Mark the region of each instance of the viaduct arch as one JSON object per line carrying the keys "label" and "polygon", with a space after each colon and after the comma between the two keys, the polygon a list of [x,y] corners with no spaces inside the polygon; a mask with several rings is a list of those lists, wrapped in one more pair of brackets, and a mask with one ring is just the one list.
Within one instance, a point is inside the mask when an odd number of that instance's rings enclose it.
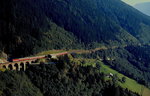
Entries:
{"label": "viaduct arch", "polygon": [[21,71],[25,71],[29,66],[30,65],[34,64],[32,63],[36,61],[34,60],[28,60],[26,61],[21,61],[15,62],[11,62],[0,64],[0,69],[5,69],[12,70]]}

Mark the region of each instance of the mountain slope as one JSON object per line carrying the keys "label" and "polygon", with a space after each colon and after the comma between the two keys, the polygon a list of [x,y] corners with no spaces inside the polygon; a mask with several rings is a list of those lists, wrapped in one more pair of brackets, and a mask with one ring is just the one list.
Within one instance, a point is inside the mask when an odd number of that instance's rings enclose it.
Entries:
{"label": "mountain slope", "polygon": [[14,57],[26,56],[27,55],[33,54],[42,50],[44,50],[54,48],[56,49],[61,48],[65,48],[69,46],[75,47],[74,46],[76,42],[76,37],[72,34],[70,32],[66,31],[58,26],[45,16],[44,13],[42,13],[41,9],[37,6],[33,4],[34,5],[30,5],[34,2],[31,3],[30,0],[29,1],[23,0],[21,0],[17,2],[14,0],[8,0],[4,1],[5,0],[1,1],[1,6],[0,11],[2,15],[0,17],[0,38],[1,38],[0,42],[1,50],[13,56]]}
{"label": "mountain slope", "polygon": [[[149,27],[150,29],[150,18],[129,6],[119,0],[75,0],[73,1],[67,0],[18,0],[20,1],[13,0],[1,0],[0,11],[0,26],[0,45],[1,50],[13,56],[13,57],[24,56],[36,53],[43,50],[51,49],[74,48],[80,48],[84,43],[85,47],[93,42],[97,42],[105,45],[120,45],[125,44],[129,45],[141,43],[148,43],[150,40]],[[147,37],[144,37],[146,33]],[[57,28],[54,27],[57,26]]]}

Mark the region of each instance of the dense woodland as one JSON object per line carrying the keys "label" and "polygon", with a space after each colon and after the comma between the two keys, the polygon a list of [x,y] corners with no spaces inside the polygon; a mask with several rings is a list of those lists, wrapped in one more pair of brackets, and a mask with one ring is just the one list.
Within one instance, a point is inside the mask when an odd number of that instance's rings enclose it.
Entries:
{"label": "dense woodland", "polygon": [[20,1],[14,0],[1,0],[0,3],[0,47],[0,51],[7,53],[11,57],[21,57],[34,54],[41,51],[45,50],[54,49],[64,49],[89,48],[89,46],[100,47],[103,45],[107,46],[111,46],[118,45],[116,46],[125,45],[133,45],[141,43],[147,43],[150,41],[149,37],[150,37],[149,33],[150,25],[150,18],[131,7],[119,0],[18,0]]}
{"label": "dense woodland", "polygon": [[59,58],[59,60],[55,60],[56,64],[54,64],[46,65],[42,64],[38,66],[30,66],[28,70],[25,71],[27,72],[14,72],[10,71],[0,72],[0,96],[140,96],[137,94],[132,92],[127,89],[124,89],[118,86],[116,82],[117,82],[117,78],[113,77],[111,81],[105,81],[104,79],[105,75],[98,70],[101,70],[97,67],[88,66],[86,67],[80,66],[84,64],[84,62],[76,60],[75,60],[70,56],[67,56]]}

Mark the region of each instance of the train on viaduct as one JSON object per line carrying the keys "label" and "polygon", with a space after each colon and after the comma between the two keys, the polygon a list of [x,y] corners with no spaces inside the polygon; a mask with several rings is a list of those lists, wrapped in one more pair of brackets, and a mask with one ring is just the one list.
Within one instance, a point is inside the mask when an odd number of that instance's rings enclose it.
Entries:
{"label": "train on viaduct", "polygon": [[0,69],[6,69],[11,70],[22,71],[20,70],[24,71],[30,66],[28,65],[32,65],[36,63],[34,62],[39,59],[46,58],[57,58],[55,57],[60,56],[68,54],[68,52],[61,52],[63,53],[52,54],[40,56],[30,57],[21,58],[13,59],[8,62],[4,63],[0,63]]}

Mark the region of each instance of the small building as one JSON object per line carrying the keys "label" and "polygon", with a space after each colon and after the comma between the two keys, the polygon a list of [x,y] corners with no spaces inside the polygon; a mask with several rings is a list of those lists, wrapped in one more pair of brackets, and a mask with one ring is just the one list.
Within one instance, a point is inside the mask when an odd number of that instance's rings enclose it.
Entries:
{"label": "small building", "polygon": [[114,76],[113,73],[108,74],[112,77]]}
{"label": "small building", "polygon": [[112,73],[110,73],[105,76],[109,78],[110,78],[114,76],[114,74]]}

